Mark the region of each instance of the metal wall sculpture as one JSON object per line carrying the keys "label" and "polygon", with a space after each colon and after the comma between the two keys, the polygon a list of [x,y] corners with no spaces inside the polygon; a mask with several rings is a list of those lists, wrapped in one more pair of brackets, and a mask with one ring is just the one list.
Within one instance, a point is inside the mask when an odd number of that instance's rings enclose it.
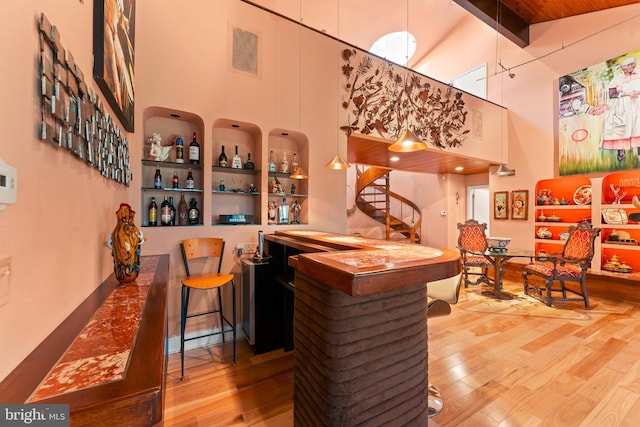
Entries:
{"label": "metal wall sculpture", "polygon": [[471,131],[466,125],[468,114],[462,91],[406,69],[394,63],[379,59],[355,49],[343,49],[342,54],[343,64],[342,73],[347,80],[341,106],[348,112],[349,124],[345,129],[349,135],[353,131],[368,135],[373,134],[391,140],[396,140],[407,127],[422,141],[441,149],[460,147]]}
{"label": "metal wall sculpture", "polygon": [[41,117],[40,138],[54,145],[65,149],[95,168],[104,176],[128,186],[131,180],[128,143],[124,133],[114,122],[96,93],[84,82],[84,75],[75,62],[72,54],[62,46],[60,31],[49,22],[46,16],[42,13],[39,27],[40,39],[40,74],[38,83],[41,89]]}

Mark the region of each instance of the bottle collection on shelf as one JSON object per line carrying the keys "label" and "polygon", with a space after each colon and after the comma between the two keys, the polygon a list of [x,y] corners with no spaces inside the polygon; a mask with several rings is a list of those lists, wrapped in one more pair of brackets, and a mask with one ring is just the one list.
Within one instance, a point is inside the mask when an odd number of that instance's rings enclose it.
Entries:
{"label": "bottle collection on shelf", "polygon": [[183,192],[177,209],[175,209],[173,197],[165,195],[159,210],[154,196],[152,197],[148,207],[149,226],[158,226],[158,215],[160,218],[160,226],[190,225],[195,225],[199,224],[199,210],[197,207],[197,202],[195,198],[191,198],[188,208]]}
{"label": "bottle collection on shelf", "polygon": [[[268,224],[300,224],[299,219],[301,206],[296,199],[291,206],[287,202],[286,197],[283,197],[281,205],[276,205],[276,201],[270,201],[268,204]],[[290,222],[290,213],[293,219]]]}
{"label": "bottle collection on shelf", "polygon": [[241,158],[239,154],[237,144],[235,147],[235,155],[233,156],[231,164],[229,164],[228,159],[225,152],[225,147],[223,144],[221,147],[221,152],[218,158],[218,166],[225,168],[229,167],[233,169],[243,169],[252,170],[256,168],[251,158],[251,153],[248,153],[247,157],[247,161],[243,164]]}
{"label": "bottle collection on shelf", "polygon": [[[164,188],[161,171],[159,165],[157,165],[154,177],[154,185],[153,183],[155,189],[162,189]],[[193,174],[191,168],[189,168],[186,179],[186,189],[191,190],[195,189],[195,184]],[[171,188],[176,189],[180,189],[180,180],[178,174],[178,172],[174,170],[172,180],[172,184]]]}
{"label": "bottle collection on shelf", "polygon": [[286,152],[283,152],[282,160],[279,167],[277,167],[273,149],[269,154],[268,172],[294,173],[298,170],[299,166],[296,152],[292,154],[292,161],[290,164],[288,161]]}

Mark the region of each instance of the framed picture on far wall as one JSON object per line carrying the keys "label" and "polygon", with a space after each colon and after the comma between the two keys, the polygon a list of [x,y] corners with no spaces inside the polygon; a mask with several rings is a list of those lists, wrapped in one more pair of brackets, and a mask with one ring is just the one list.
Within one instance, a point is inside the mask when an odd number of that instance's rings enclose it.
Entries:
{"label": "framed picture on far wall", "polygon": [[94,0],[94,24],[93,43],[94,63],[93,76],[115,114],[127,131],[134,132],[134,66],[135,0]]}
{"label": "framed picture on far wall", "polygon": [[520,190],[516,191],[511,191],[511,218],[515,220],[528,220],[528,190]]}
{"label": "framed picture on far wall", "polygon": [[506,191],[501,192],[494,192],[494,219],[498,220],[503,219],[508,219],[509,215],[509,208],[508,210],[509,205],[508,201],[509,197],[509,193]]}

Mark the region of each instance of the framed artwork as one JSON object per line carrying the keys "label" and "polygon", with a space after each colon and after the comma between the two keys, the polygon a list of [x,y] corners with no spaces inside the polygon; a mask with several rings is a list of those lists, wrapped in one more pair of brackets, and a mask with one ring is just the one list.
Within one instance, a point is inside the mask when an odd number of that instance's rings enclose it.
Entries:
{"label": "framed artwork", "polygon": [[135,0],[94,0],[94,29],[93,40],[94,62],[93,76],[113,110],[125,129],[130,132],[134,132],[134,63],[135,53],[134,49],[135,33]]}
{"label": "framed artwork", "polygon": [[508,219],[509,215],[508,209],[509,203],[508,204],[509,194],[506,190],[502,192],[494,192],[494,219]]}
{"label": "framed artwork", "polygon": [[511,214],[511,218],[515,220],[528,220],[528,190],[519,190],[517,191],[511,191],[511,201],[512,205]]}

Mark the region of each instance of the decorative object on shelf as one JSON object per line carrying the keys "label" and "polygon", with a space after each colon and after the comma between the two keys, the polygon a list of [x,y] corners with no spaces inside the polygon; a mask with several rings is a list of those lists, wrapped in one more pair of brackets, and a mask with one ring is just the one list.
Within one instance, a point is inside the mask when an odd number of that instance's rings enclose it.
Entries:
{"label": "decorative object on shelf", "polygon": [[282,204],[278,206],[278,224],[289,224],[289,221],[290,207],[287,203],[286,198],[282,198]]}
{"label": "decorative object on shelf", "polygon": [[568,233],[570,232],[567,231],[559,233],[559,238],[564,241],[568,239],[570,234]]}
{"label": "decorative object on shelf", "polygon": [[188,223],[191,225],[199,224],[199,210],[197,207],[197,201],[195,198],[191,198],[189,204],[188,219]]}
{"label": "decorative object on shelf", "polygon": [[487,246],[490,251],[506,251],[509,244],[512,238],[506,237],[487,237]]}
{"label": "decorative object on shelf", "polygon": [[218,158],[218,166],[223,167],[228,167],[228,160],[225,151],[225,147],[223,144],[221,147],[221,152]]}
{"label": "decorative object on shelf", "polygon": [[157,165],[154,177],[154,188],[159,189],[160,189],[163,187],[162,183],[162,179],[161,172],[159,166],[160,165]]}
{"label": "decorative object on shelf", "polygon": [[162,136],[158,133],[153,133],[151,137],[148,138],[149,146],[150,144],[149,154],[152,159],[156,161],[166,161],[169,157],[170,152],[173,147],[172,144],[164,146],[162,144]]}
{"label": "decorative object on shelf", "polygon": [[520,190],[516,191],[512,191],[511,195],[512,205],[512,211],[511,218],[515,220],[527,220],[528,216],[528,190]]}
{"label": "decorative object on shelf", "polygon": [[180,201],[178,205],[177,213],[178,219],[178,225],[188,225],[189,221],[189,210],[186,201],[184,197],[184,193],[181,193],[181,197]]}
{"label": "decorative object on shelf", "polygon": [[546,221],[551,222],[559,222],[561,221],[561,217],[552,213],[552,215],[546,218]]}
{"label": "decorative object on shelf", "polygon": [[623,200],[627,193],[625,192],[624,191],[621,195],[620,192],[621,188],[620,187],[616,187],[612,184],[610,184],[610,188],[614,195],[615,200],[614,200],[613,204],[620,204],[622,200]]}
{"label": "decorative object on shelf", "polygon": [[547,217],[545,216],[544,211],[541,211],[540,215],[537,218],[537,219],[539,222],[543,222],[546,221]]}
{"label": "decorative object on shelf", "polygon": [[226,188],[224,180],[221,180],[219,184],[219,191],[225,191],[226,189]]}
{"label": "decorative object on shelf", "polygon": [[243,167],[241,159],[238,152],[238,147],[236,144],[235,149],[235,154],[232,160],[231,168],[234,169],[242,169]]}
{"label": "decorative object on shelf", "polygon": [[562,198],[560,201],[560,205],[566,205],[568,204],[567,200],[563,197]]}
{"label": "decorative object on shelf", "polygon": [[290,190],[290,194],[294,195],[295,193],[296,195],[296,185],[295,183],[291,183]]}
{"label": "decorative object on shelf", "polygon": [[537,237],[541,239],[551,239],[552,237],[552,232],[546,227],[539,227],[537,231],[536,232]]}
{"label": "decorative object on shelf", "polygon": [[280,182],[277,177],[277,176],[274,175],[271,182],[272,186],[272,193],[277,194],[284,194],[281,183]]}
{"label": "decorative object on shelf", "polygon": [[271,149],[270,153],[268,167],[268,171],[271,172],[276,172],[276,165],[275,160],[274,153]]}
{"label": "decorative object on shelf", "polygon": [[631,238],[630,232],[616,230],[614,229],[609,236],[608,239],[605,243],[618,244],[626,245],[630,245],[634,246],[637,245],[637,241]]}
{"label": "decorative object on shelf", "polygon": [[294,201],[291,208],[293,212],[293,219],[292,224],[299,224],[299,216],[301,208],[301,206],[296,199]]}
{"label": "decorative object on shelf", "polygon": [[268,204],[268,223],[271,224],[275,224],[276,222],[276,206],[274,201],[269,201]]}
{"label": "decorative object on shelf", "polygon": [[591,185],[583,185],[576,190],[573,196],[574,202],[578,205],[587,205],[591,204],[592,200],[592,189]]}
{"label": "decorative object on shelf", "polygon": [[184,143],[183,139],[179,136],[178,135],[175,141],[176,149],[176,163],[184,164]]}
{"label": "decorative object on shelf", "polygon": [[548,261],[548,254],[547,250],[543,249],[539,249],[536,254],[537,260],[541,262],[545,262]]}
{"label": "decorative object on shelf", "polygon": [[494,219],[508,219],[509,214],[508,211],[509,211],[508,206],[509,206],[508,199],[508,194],[507,190],[502,192],[494,192]]}
{"label": "decorative object on shelf", "polygon": [[546,205],[550,204],[551,196],[551,190],[549,189],[542,189],[538,191],[537,200],[537,205]]}
{"label": "decorative object on shelf", "polygon": [[633,271],[630,265],[627,264],[620,260],[619,260],[618,256],[614,254],[602,267],[603,270],[612,272],[625,273],[630,273]]}
{"label": "decorative object on shelf", "polygon": [[623,209],[610,208],[612,209],[602,209],[602,216],[605,223],[613,225],[618,225],[627,224],[628,222],[626,211]]}
{"label": "decorative object on shelf", "polygon": [[255,166],[251,158],[251,153],[248,153],[248,157],[247,160],[244,165],[244,169],[248,169],[251,170],[255,169]]}
{"label": "decorative object on shelf", "polygon": [[189,148],[189,162],[192,164],[198,165],[200,162],[200,148],[199,144],[197,140],[197,133],[193,132],[192,142],[190,143]]}
{"label": "decorative object on shelf", "polygon": [[249,186],[249,192],[251,193],[255,193],[257,191],[255,186],[252,182]]}
{"label": "decorative object on shelf", "polygon": [[139,273],[140,259],[140,247],[146,239],[142,232],[135,226],[134,221],[135,210],[134,212],[129,204],[121,203],[117,212],[116,210],[117,223],[114,229],[105,245],[112,250],[112,254],[114,265],[114,272],[117,279],[120,283],[126,283],[135,281]]}
{"label": "decorative object on shelf", "polygon": [[280,165],[280,172],[283,173],[289,173],[289,165],[286,152],[283,152],[283,156],[282,161]]}
{"label": "decorative object on shelf", "polygon": [[[113,116],[106,112],[101,98],[84,80],[84,74],[74,59],[70,51],[64,48],[60,30],[50,23],[44,14],[41,14],[39,25],[40,54],[39,73],[37,77],[37,84],[40,89],[41,120],[39,134],[41,140],[65,150],[97,169],[102,176],[129,187],[131,179],[129,148],[126,136]],[[96,10],[102,7],[103,1],[99,0],[93,3]],[[93,29],[105,24],[101,17]],[[133,131],[132,121],[130,130],[127,124],[121,120],[127,130]],[[122,14],[120,20],[126,20],[126,14]],[[94,64],[100,62],[96,56]]]}

